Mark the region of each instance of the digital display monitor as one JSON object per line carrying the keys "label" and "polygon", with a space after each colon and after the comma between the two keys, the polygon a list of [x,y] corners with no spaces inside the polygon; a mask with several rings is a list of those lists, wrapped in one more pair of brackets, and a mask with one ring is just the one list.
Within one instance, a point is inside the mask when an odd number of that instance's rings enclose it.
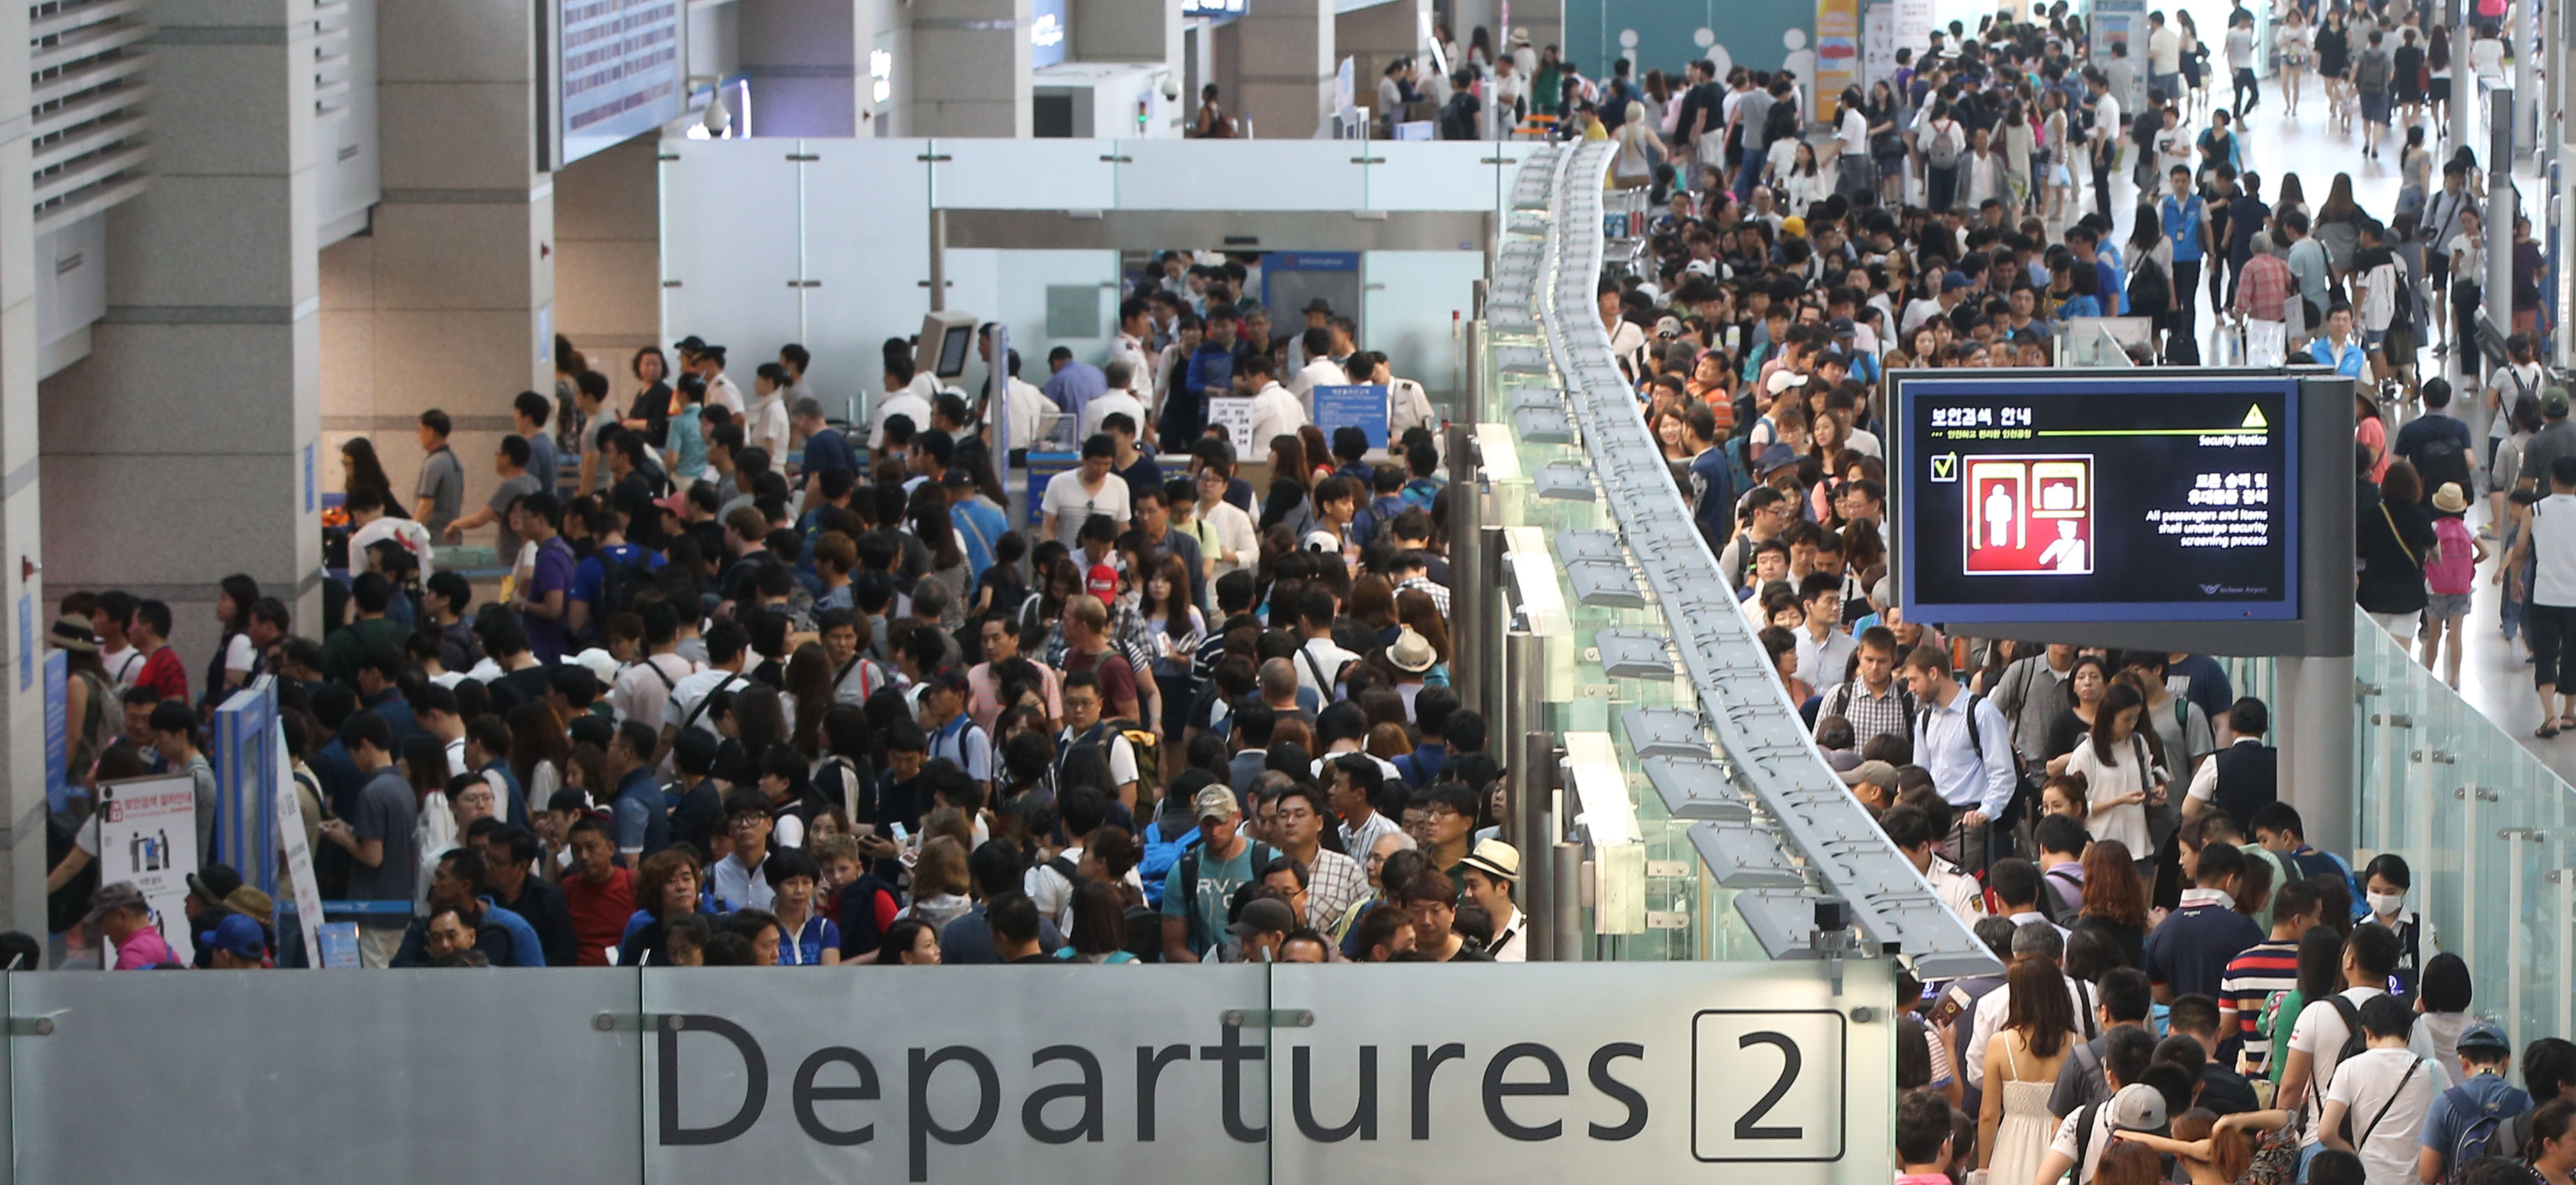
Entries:
{"label": "digital display monitor", "polygon": [[953,378],[963,374],[973,335],[973,325],[956,325],[946,329],[940,349],[938,363],[935,373],[940,378]]}
{"label": "digital display monitor", "polygon": [[1896,507],[1903,604],[1915,620],[1945,623],[2013,622],[2288,621],[2300,618],[2300,380],[2288,376],[2130,377],[2107,373],[2072,380],[2063,373],[1952,378],[1905,376],[1896,386]]}

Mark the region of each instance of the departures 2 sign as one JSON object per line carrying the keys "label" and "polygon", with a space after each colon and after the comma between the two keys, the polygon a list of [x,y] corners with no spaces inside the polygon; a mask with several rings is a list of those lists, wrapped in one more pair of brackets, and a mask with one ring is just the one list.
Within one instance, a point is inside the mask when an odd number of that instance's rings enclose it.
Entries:
{"label": "departures 2 sign", "polygon": [[1208,968],[1183,971],[1021,967],[865,970],[829,981],[833,990],[776,992],[776,978],[708,971],[647,981],[647,1178],[667,1180],[810,1179],[923,1182],[1374,1181],[1740,1180],[1752,1168],[1770,1185],[1883,1182],[1888,1172],[1892,1055],[1884,964],[1852,964],[1839,997],[1814,963]]}
{"label": "departures 2 sign", "polygon": [[1899,378],[1898,391],[1899,538],[1908,613],[1928,621],[2287,620],[2298,617],[2298,381],[2256,376],[2178,378],[2110,373],[2075,381],[1970,371],[1957,378]]}

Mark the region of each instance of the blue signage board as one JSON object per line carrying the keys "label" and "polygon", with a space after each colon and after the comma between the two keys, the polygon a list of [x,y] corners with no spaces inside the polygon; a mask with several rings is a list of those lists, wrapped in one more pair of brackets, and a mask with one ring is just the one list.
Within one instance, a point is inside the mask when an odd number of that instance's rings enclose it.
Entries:
{"label": "blue signage board", "polygon": [[46,785],[49,808],[58,812],[67,809],[71,790],[68,758],[67,651],[53,650],[47,654],[44,664],[44,702],[46,773]]}
{"label": "blue signage board", "polygon": [[264,675],[228,698],[216,711],[211,729],[215,747],[210,755],[218,786],[216,848],[220,861],[239,871],[247,882],[277,897],[278,837],[275,800],[278,712],[274,680]]}
{"label": "blue signage board", "polygon": [[1312,393],[1315,422],[1324,430],[1328,439],[1338,427],[1358,426],[1366,433],[1372,451],[1383,451],[1388,447],[1389,423],[1389,388],[1382,384],[1364,385],[1316,385]]}
{"label": "blue signage board", "polygon": [[1044,68],[1062,63],[1066,55],[1068,35],[1068,0],[1033,0],[1029,31],[1033,68]]}

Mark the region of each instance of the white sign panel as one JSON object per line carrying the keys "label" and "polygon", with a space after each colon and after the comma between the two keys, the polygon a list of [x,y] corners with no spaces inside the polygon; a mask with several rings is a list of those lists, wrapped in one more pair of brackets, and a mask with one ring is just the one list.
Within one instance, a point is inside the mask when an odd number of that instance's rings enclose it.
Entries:
{"label": "white sign panel", "polygon": [[308,962],[317,967],[322,965],[319,928],[323,920],[322,905],[306,835],[300,792],[292,776],[293,765],[282,731],[276,739],[277,750],[273,766],[277,781],[275,800],[283,874],[292,882],[293,901],[305,942]]}
{"label": "white sign panel", "polygon": [[[1136,1008],[1133,984],[1094,967],[877,969],[814,991],[778,995],[756,971],[646,974],[646,1177],[1131,1184],[1141,1162],[1166,1179],[1407,1182],[1632,1181],[1838,1185],[1883,1182],[1889,1174],[1893,1047],[1886,963],[1847,963],[1843,995],[1834,995],[1819,963],[1753,963],[1275,966],[1231,967],[1158,972],[1152,1008]],[[932,990],[944,1004],[902,1026],[851,1026],[847,1020]],[[1475,1008],[1389,1007],[1387,1003],[1482,1000]]]}
{"label": "white sign panel", "polygon": [[[1226,429],[1238,456],[1248,461],[1257,456],[1266,456],[1266,451],[1256,451],[1256,446],[1249,440],[1254,420],[1253,399],[1244,397],[1221,397],[1208,399],[1207,424]],[[1258,449],[1266,450],[1266,441]]]}
{"label": "white sign panel", "polygon": [[185,915],[186,878],[198,870],[195,785],[191,776],[184,774],[101,783],[98,788],[99,806],[94,822],[98,830],[98,872],[101,886],[130,881],[141,890],[174,957],[183,964],[194,961],[194,936]]}

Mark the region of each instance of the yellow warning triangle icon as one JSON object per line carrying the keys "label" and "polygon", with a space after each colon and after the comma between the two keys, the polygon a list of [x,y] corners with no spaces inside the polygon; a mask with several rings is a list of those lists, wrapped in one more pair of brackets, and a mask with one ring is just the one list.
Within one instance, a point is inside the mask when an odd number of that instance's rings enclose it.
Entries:
{"label": "yellow warning triangle icon", "polygon": [[2261,412],[2258,406],[2250,408],[2241,426],[2247,428],[2259,428],[2268,427],[2268,422]]}

